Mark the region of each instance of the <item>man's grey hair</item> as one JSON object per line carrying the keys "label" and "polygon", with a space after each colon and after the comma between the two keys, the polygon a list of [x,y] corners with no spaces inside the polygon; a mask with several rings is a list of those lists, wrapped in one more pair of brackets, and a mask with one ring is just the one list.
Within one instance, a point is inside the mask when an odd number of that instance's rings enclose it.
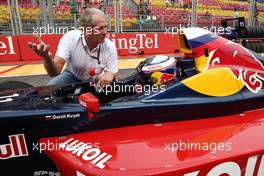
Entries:
{"label": "man's grey hair", "polygon": [[104,12],[99,9],[95,8],[88,8],[86,9],[85,9],[84,13],[79,17],[78,22],[78,26],[81,27],[88,27],[93,26],[93,16],[95,15],[99,15],[103,17],[104,19],[105,17],[105,16]]}

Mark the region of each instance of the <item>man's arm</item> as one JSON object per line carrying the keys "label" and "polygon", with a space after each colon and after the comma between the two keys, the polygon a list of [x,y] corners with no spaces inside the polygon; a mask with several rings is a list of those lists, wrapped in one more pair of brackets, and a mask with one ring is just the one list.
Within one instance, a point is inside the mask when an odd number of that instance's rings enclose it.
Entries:
{"label": "man's arm", "polygon": [[49,76],[54,77],[60,74],[63,68],[66,61],[62,58],[58,56],[53,57],[55,58],[49,57],[44,59],[44,66],[46,70],[49,75]]}
{"label": "man's arm", "polygon": [[39,44],[28,42],[30,48],[38,55],[43,58],[44,66],[49,76],[53,77],[59,75],[62,70],[64,65],[66,61],[62,58],[58,56],[55,56],[53,59],[52,53],[48,50],[50,50],[50,45],[43,42],[38,35],[35,35],[36,40],[40,43]]}

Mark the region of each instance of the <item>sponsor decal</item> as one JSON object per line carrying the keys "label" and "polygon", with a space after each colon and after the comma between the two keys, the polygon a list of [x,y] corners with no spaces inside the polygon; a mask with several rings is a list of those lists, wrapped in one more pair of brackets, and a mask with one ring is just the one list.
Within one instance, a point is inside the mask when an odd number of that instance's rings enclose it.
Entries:
{"label": "sponsor decal", "polygon": [[129,51],[129,53],[134,54],[138,52],[140,48],[141,49],[152,49],[156,48],[156,50],[159,46],[158,45],[158,34],[153,34],[155,35],[148,36],[145,34],[137,34],[133,37],[116,37],[115,33],[111,35],[108,35],[108,38],[113,42],[116,44],[117,49],[124,49]]}
{"label": "sponsor decal", "polygon": [[59,172],[47,171],[35,171],[34,174],[34,176],[60,176],[60,173]]}
{"label": "sponsor decal", "polygon": [[67,119],[71,119],[80,118],[81,117],[80,113],[75,113],[77,114],[60,114],[46,115],[45,118],[47,120],[56,120]]}
{"label": "sponsor decal", "polygon": [[26,143],[24,134],[15,134],[17,135],[12,135],[8,136],[10,143],[6,144],[4,144],[0,145],[0,159],[8,159],[18,157],[28,156],[28,151]]}
{"label": "sponsor decal", "polygon": [[[246,167],[240,167],[240,165],[236,162],[230,161],[221,163],[215,166],[210,170],[208,172],[206,175],[207,176],[222,176],[223,174],[231,176],[242,176],[242,172],[244,171],[245,172],[244,176],[252,176],[257,173],[257,175],[255,176],[263,176],[264,174],[264,155],[262,155],[262,156],[259,167],[256,166],[258,157],[260,156],[256,155],[248,158],[247,162]],[[199,174],[201,171],[202,170],[198,170],[193,172],[184,174],[184,176],[204,176],[204,173],[203,175]],[[245,168],[245,171],[242,169]],[[259,169],[256,171],[254,170]]]}
{"label": "sponsor decal", "polygon": [[94,147],[78,140],[73,139],[75,138],[70,138],[65,142],[60,144],[60,147],[64,150],[73,154],[84,161],[88,161],[92,164],[101,169],[104,169],[105,167],[105,163],[113,156],[105,152],[102,152],[99,147]]}
{"label": "sponsor decal", "polygon": [[0,42],[0,55],[5,55],[7,54],[12,55],[16,54],[14,50],[13,39],[12,41],[12,36],[8,36],[4,38],[8,39],[5,41],[7,42],[1,41]]}
{"label": "sponsor decal", "polygon": [[164,67],[163,66],[162,64],[156,64],[158,65],[149,66],[145,66],[141,69],[144,71],[149,72],[158,70]]}
{"label": "sponsor decal", "polygon": [[218,67],[228,67],[231,72],[237,80],[241,80],[244,84],[251,92],[256,93],[262,88],[262,82],[264,79],[264,67],[262,63],[249,51],[243,47],[237,44],[230,41],[223,45],[223,47],[216,49],[211,52],[207,65],[208,66],[204,69],[208,69]]}
{"label": "sponsor decal", "polygon": [[160,71],[160,70],[168,68],[174,65],[176,65],[176,62],[174,58],[170,58],[168,61],[158,64],[146,66],[145,65],[142,69],[142,71],[147,72]]}

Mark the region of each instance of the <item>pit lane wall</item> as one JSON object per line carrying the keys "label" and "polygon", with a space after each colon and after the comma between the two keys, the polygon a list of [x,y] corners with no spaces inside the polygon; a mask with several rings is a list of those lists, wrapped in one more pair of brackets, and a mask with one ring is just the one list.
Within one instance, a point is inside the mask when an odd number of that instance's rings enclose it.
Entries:
{"label": "pit lane wall", "polygon": [[[135,56],[141,54],[147,55],[156,54],[174,53],[179,49],[177,35],[173,35],[162,33],[125,33],[121,34],[109,34],[107,37],[115,43],[117,47],[119,57],[130,56]],[[0,62],[13,62],[20,61],[41,60],[41,58],[32,51],[27,44],[29,41],[37,43],[32,35],[7,36],[0,35]],[[60,39],[63,36],[59,34],[50,34],[46,35],[42,35],[41,38],[45,43],[51,45],[51,51],[54,55],[56,52],[57,46]]]}

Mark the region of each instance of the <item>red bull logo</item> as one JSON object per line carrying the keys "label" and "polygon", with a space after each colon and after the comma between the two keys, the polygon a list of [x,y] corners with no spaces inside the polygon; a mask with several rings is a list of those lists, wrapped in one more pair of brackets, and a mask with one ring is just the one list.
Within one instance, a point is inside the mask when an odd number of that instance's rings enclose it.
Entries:
{"label": "red bull logo", "polygon": [[28,156],[28,152],[26,143],[24,134],[15,134],[17,135],[12,135],[8,136],[9,138],[9,142],[8,144],[4,144],[0,145],[0,160],[3,159],[7,159],[17,157]]}
{"label": "red bull logo", "polygon": [[229,68],[232,73],[236,78],[237,80],[241,80],[248,89],[253,92],[256,93],[262,88],[262,80],[264,80],[264,67],[261,62],[257,59],[255,57],[253,54],[243,47],[233,42],[229,41],[220,48],[213,50],[210,54],[208,62],[206,69],[209,69],[217,67],[225,67]]}

